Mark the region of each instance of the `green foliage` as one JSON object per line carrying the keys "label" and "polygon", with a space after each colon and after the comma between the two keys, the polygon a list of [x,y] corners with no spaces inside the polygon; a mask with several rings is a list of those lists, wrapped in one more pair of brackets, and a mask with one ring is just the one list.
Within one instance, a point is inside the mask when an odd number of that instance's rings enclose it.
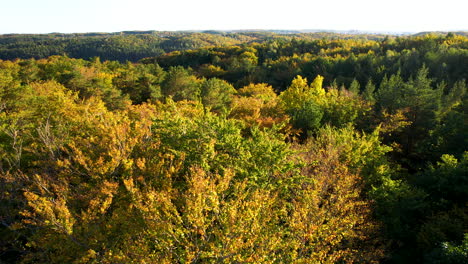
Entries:
{"label": "green foliage", "polygon": [[434,154],[440,156],[443,154],[450,154],[454,155],[458,158],[462,158],[463,152],[467,150],[464,146],[468,145],[468,125],[466,121],[468,112],[466,108],[468,104],[468,97],[466,91],[465,81],[463,80],[454,84],[454,85],[450,93],[443,97],[443,105],[438,124],[434,130],[431,143],[433,143],[435,147]]}
{"label": "green foliage", "polygon": [[356,95],[360,94],[360,85],[358,81],[354,79],[351,83],[349,89],[348,89],[352,94]]}
{"label": "green foliage", "polygon": [[275,180],[272,174],[278,164],[284,164],[288,151],[282,137],[273,130],[261,131],[254,127],[250,132],[251,137],[245,140],[242,135],[243,127],[241,122],[234,120],[227,120],[211,113],[205,113],[200,105],[191,106],[182,104],[178,105],[173,103],[163,107],[168,108],[163,115],[155,120],[153,127],[157,136],[161,141],[163,145],[168,146],[167,152],[172,153],[179,157],[184,157],[183,172],[196,165],[205,170],[215,173],[220,173],[229,168],[239,177],[248,178],[251,183],[264,185]]}
{"label": "green foliage", "polygon": [[140,65],[135,65],[128,63],[125,68],[119,69],[117,75],[113,80],[113,84],[121,90],[124,94],[128,94],[133,104],[140,104],[149,100],[154,100],[161,99],[161,86],[166,74],[163,69],[156,64]]}
{"label": "green foliage", "polygon": [[441,248],[442,253],[441,254],[440,258],[434,257],[435,256],[430,256],[431,258],[430,263],[448,263],[452,264],[459,263],[465,263],[468,259],[468,234],[465,234],[464,239],[460,245],[455,245],[451,243],[447,242],[442,243]]}
{"label": "green foliage", "polygon": [[391,113],[395,113],[399,110],[403,110],[406,119],[410,124],[397,133],[392,136],[391,140],[401,145],[401,151],[407,160],[404,161],[405,165],[410,168],[416,170],[420,169],[421,163],[430,158],[430,153],[434,150],[428,141],[432,131],[435,129],[439,121],[441,106],[442,94],[441,89],[433,89],[431,85],[432,81],[428,77],[428,69],[424,67],[417,72],[415,77],[404,82],[400,75],[393,75],[388,79],[383,79],[377,95],[377,104],[380,109],[387,109]]}
{"label": "green foliage", "polygon": [[369,79],[369,80],[366,85],[362,94],[363,97],[366,101],[371,102],[375,102],[374,91],[375,93],[375,85],[371,82],[373,81]]}
{"label": "green foliage", "polygon": [[221,112],[226,111],[230,104],[232,100],[233,95],[236,91],[233,86],[226,82],[226,81],[215,78],[213,78],[204,81],[201,86],[201,100],[204,106],[209,108],[215,111]]}
{"label": "green foliage", "polygon": [[424,255],[438,254],[439,250],[438,246],[445,241],[452,241],[461,242],[463,234],[467,227],[468,213],[466,209],[467,170],[465,158],[460,162],[452,156],[444,155],[437,168],[433,168],[413,176],[410,181],[392,180],[386,181],[382,186],[375,188],[371,194],[377,202],[378,207],[376,212],[386,224],[386,233],[390,238],[395,239],[394,243],[404,243],[394,255],[395,261],[407,259],[422,261]]}
{"label": "green foliage", "polygon": [[161,86],[161,91],[163,96],[167,98],[169,97],[176,101],[185,100],[189,100],[198,101],[200,98],[200,87],[201,81],[196,78],[190,71],[180,66],[176,67],[171,67],[168,71],[166,76]]}
{"label": "green foliage", "polygon": [[314,101],[310,100],[304,102],[301,106],[296,108],[290,109],[288,111],[291,117],[291,121],[294,127],[302,129],[306,131],[316,131],[320,126],[323,115],[323,111]]}
{"label": "green foliage", "polygon": [[431,195],[431,198],[435,204],[440,204],[441,207],[443,203],[449,202],[452,206],[455,205],[464,206],[465,202],[468,202],[467,198],[468,196],[468,182],[466,176],[468,172],[468,153],[465,153],[459,162],[455,157],[445,154],[441,156],[441,162],[438,163],[436,168],[431,168],[414,177],[412,181],[413,184],[425,190]]}

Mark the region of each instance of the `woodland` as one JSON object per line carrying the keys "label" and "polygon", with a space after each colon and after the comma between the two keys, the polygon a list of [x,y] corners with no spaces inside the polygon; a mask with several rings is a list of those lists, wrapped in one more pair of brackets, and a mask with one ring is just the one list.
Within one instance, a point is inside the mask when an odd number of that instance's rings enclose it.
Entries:
{"label": "woodland", "polygon": [[224,32],[151,32],[27,35],[0,35],[0,263],[449,263],[468,263],[468,37],[455,33],[406,36],[354,35],[326,33]]}

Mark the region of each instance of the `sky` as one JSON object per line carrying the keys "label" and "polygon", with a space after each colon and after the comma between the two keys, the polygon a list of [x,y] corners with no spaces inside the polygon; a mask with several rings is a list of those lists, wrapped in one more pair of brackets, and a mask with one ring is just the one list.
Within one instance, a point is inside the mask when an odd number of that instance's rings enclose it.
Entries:
{"label": "sky", "polygon": [[121,0],[0,0],[0,34],[17,33],[49,33],[53,32],[70,33],[99,32],[115,32],[131,30],[223,30],[246,29],[280,29],[301,30],[305,29],[350,30],[393,32],[445,31],[468,30],[468,0],[394,0],[390,1],[372,0],[274,0],[267,1],[251,0],[133,0],[129,1]]}

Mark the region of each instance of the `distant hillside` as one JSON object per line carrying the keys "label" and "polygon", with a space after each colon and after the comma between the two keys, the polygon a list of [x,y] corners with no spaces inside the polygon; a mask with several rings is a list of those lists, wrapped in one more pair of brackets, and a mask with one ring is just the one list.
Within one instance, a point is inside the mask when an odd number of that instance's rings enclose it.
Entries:
{"label": "distant hillside", "polygon": [[186,31],[128,31],[112,33],[84,33],[64,34],[60,33],[40,34],[12,34],[0,35],[0,60],[10,60],[18,58],[26,59],[31,58],[39,59],[55,55],[64,55],[74,58],[89,59],[95,57],[99,57],[104,60],[137,61],[143,58],[158,56],[171,51],[195,49],[210,46],[227,46],[245,44],[256,42],[260,43],[276,39],[290,40],[294,38],[307,40],[316,39],[348,39],[352,38],[361,39],[383,39],[385,35],[353,34],[343,34],[327,32],[304,33],[299,31],[255,31],[233,31],[229,32],[217,31],[190,32]]}
{"label": "distant hillside", "polygon": [[[263,43],[268,41],[277,40],[291,41],[292,39],[301,40],[334,39],[356,39],[381,41],[388,37],[401,37],[404,33],[387,34],[356,31],[295,30],[243,30],[221,31],[208,30],[206,31],[128,31],[109,33],[81,33],[65,34],[61,33],[39,34],[12,34],[0,35],[0,59],[5,60],[36,58],[35,59],[45,58],[54,55],[65,55],[69,57],[87,59],[99,57],[103,60],[136,61],[149,57],[153,57],[174,51],[181,51],[213,46],[228,46],[255,43]],[[455,34],[467,36],[468,32],[455,32]],[[423,32],[415,35],[425,35],[429,32]],[[435,32],[435,34],[448,34],[445,32]]]}
{"label": "distant hillside", "polygon": [[436,35],[446,35],[450,33],[457,35],[466,36],[468,36],[468,31],[455,31],[451,32],[441,31],[437,31],[433,32],[420,32],[412,35],[415,36],[422,36],[431,34]]}

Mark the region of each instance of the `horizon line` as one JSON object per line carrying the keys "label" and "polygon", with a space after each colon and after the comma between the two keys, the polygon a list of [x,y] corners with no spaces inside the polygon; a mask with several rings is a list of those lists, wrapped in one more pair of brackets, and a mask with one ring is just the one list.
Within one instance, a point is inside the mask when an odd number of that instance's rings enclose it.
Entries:
{"label": "horizon line", "polygon": [[468,32],[468,29],[446,30],[434,30],[412,31],[384,30],[373,30],[351,29],[342,30],[340,29],[270,29],[253,28],[249,29],[192,29],[170,30],[158,30],[154,29],[148,30],[137,30],[105,31],[93,31],[71,32],[60,32],[56,31],[50,32],[30,33],[32,32],[24,33],[11,32],[9,33],[0,33],[0,35],[36,35],[59,34],[103,34],[133,32],[200,32],[202,33],[208,31],[231,32],[239,33],[246,32],[259,32],[292,31],[294,32],[289,33],[285,33],[283,34],[306,33],[333,33],[344,34],[348,33],[359,34],[378,34],[401,35],[405,35],[421,33],[437,33],[464,32]]}

